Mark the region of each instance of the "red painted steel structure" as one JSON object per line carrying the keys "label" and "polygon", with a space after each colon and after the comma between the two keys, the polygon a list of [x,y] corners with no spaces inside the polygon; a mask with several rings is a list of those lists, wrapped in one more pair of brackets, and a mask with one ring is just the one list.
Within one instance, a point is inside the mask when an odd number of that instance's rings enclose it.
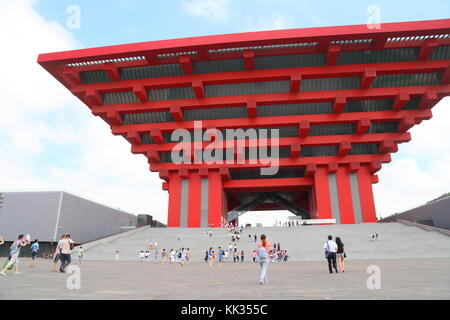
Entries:
{"label": "red painted steel structure", "polygon": [[[230,210],[246,201],[242,196],[265,192],[287,193],[291,202],[308,211],[312,218],[336,218],[339,223],[376,222],[376,215],[371,184],[379,182],[376,173],[382,164],[391,161],[390,153],[398,150],[397,144],[410,141],[409,129],[432,116],[431,109],[439,100],[450,93],[450,19],[442,20],[382,24],[380,29],[370,29],[363,25],[256,32],[148,42],[43,54],[39,55],[38,62],[91,109],[93,114],[110,124],[113,134],[122,136],[131,143],[133,153],[145,154],[149,160],[151,171],[158,171],[163,182],[163,189],[169,192],[168,227],[222,226]],[[202,120],[202,129],[257,128],[297,129],[295,134],[282,135],[277,145],[289,151],[279,158],[280,169],[288,176],[254,177],[255,170],[265,165],[250,163],[216,164],[194,163],[174,164],[165,157],[177,143],[166,139],[166,135],[180,128],[194,130],[194,120]],[[274,203],[265,203],[258,206],[261,210],[278,208]],[[205,149],[210,142],[196,143],[195,149]],[[244,141],[246,148],[261,139]],[[329,109],[320,112],[319,106]]]}

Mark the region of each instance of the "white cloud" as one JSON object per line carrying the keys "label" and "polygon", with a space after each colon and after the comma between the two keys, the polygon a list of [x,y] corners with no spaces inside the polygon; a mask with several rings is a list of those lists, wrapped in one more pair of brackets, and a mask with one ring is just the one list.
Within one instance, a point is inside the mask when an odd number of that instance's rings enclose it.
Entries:
{"label": "white cloud", "polygon": [[292,19],[288,16],[277,13],[273,13],[268,16],[264,16],[257,18],[250,16],[245,17],[245,25],[242,31],[248,32],[255,31],[277,30],[290,28],[292,25]]}
{"label": "white cloud", "polygon": [[399,152],[391,163],[383,166],[379,173],[379,183],[374,185],[374,191],[377,213],[385,216],[393,213],[400,212],[422,205],[444,193],[450,192],[450,171],[449,167],[450,161],[450,99],[446,98],[433,108],[434,115],[432,119],[425,121],[411,129],[412,141],[399,145]]}
{"label": "white cloud", "polygon": [[[161,181],[156,174],[149,172],[149,167],[144,157],[131,154],[129,143],[122,138],[111,134],[109,126],[99,118],[94,118],[86,106],[77,99],[64,87],[41,67],[36,62],[39,53],[76,49],[83,46],[64,27],[55,22],[47,21],[34,10],[33,6],[37,1],[0,1],[0,38],[2,42],[0,53],[0,68],[4,76],[0,77],[0,101],[2,101],[2,115],[0,119],[0,190],[62,190],[74,193],[99,202],[135,213],[149,213],[159,220],[166,221],[167,209],[167,193],[161,189]],[[64,152],[69,147],[75,150],[73,158],[68,159]],[[53,153],[62,160],[52,159]]]}
{"label": "white cloud", "polygon": [[221,22],[225,21],[229,18],[230,14],[229,5],[231,0],[193,0],[182,2],[182,7],[185,12],[189,14]]}

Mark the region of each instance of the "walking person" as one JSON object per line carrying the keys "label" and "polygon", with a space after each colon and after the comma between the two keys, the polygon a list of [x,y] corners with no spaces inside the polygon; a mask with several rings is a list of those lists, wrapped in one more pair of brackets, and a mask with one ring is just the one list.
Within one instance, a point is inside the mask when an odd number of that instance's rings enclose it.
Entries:
{"label": "walking person", "polygon": [[269,251],[271,250],[271,246],[270,242],[267,241],[267,237],[263,234],[260,236],[261,241],[258,245],[258,252],[259,264],[261,268],[261,271],[260,278],[259,282],[261,285],[268,284],[267,272],[268,266],[270,262],[269,257]]}
{"label": "walking person", "polygon": [[60,249],[62,241],[65,237],[63,234],[58,242],[54,252],[53,257],[52,272],[57,272],[56,267],[57,267],[57,263],[59,262],[61,257],[61,253]]}
{"label": "walking person", "polygon": [[286,262],[288,261],[288,257],[289,257],[287,253],[287,250],[284,250],[283,257],[283,261]]}
{"label": "walking person", "polygon": [[187,248],[186,257],[187,264],[189,264],[191,260],[191,253],[190,248]]}
{"label": "walking person", "polygon": [[20,234],[17,238],[19,239],[14,241],[10,248],[10,257],[9,261],[0,272],[0,275],[5,276],[5,271],[9,269],[12,265],[13,266],[14,274],[18,275],[22,274],[20,273],[18,268],[20,249],[25,246],[29,244],[29,242],[24,239],[24,235]]}
{"label": "walking person", "polygon": [[215,257],[215,253],[213,249],[210,253],[210,260],[209,264],[210,266],[214,265]]}
{"label": "walking person", "polygon": [[221,265],[223,258],[224,252],[219,245],[218,250],[219,265],[220,263]]}
{"label": "walking person", "polygon": [[78,264],[82,264],[83,254],[84,256],[84,251],[82,247],[83,246],[80,246],[77,251],[77,258]]}
{"label": "walking person", "polygon": [[117,263],[120,259],[119,253],[120,254],[119,250],[116,250],[115,255],[115,261],[117,261]]}
{"label": "walking person", "polygon": [[254,250],[252,252],[252,259],[253,263],[256,263],[257,252],[258,251]]}
{"label": "walking person", "polygon": [[39,244],[38,239],[35,239],[32,245],[31,246],[31,259],[32,259],[29,264],[29,267],[33,267],[34,263],[34,262],[37,258],[37,256],[39,248]]}
{"label": "walking person", "polygon": [[335,272],[338,273],[338,270],[336,264],[336,258],[337,246],[336,242],[332,240],[332,236],[330,235],[329,234],[327,242],[325,243],[323,247],[325,251],[325,256],[328,262],[328,266],[330,274],[331,273],[333,273],[332,268],[334,268]]}
{"label": "walking person", "polygon": [[244,262],[244,252],[245,251],[241,250],[240,259],[241,257],[241,262]]}
{"label": "walking person", "polygon": [[60,242],[60,257],[61,263],[60,268],[60,272],[63,273],[65,272],[65,268],[71,263],[71,252],[74,243],[69,234],[66,234],[66,237],[62,240]]}
{"label": "walking person", "polygon": [[166,254],[167,256],[166,252],[165,247],[162,251],[161,255],[162,257],[162,264],[164,264],[166,260]]}
{"label": "walking person", "polygon": [[345,272],[345,264],[344,260],[346,257],[344,247],[344,245],[339,236],[334,239],[336,240],[337,248],[337,253],[336,251],[338,270],[341,272]]}
{"label": "walking person", "polygon": [[234,261],[232,262],[239,262],[239,254],[237,250],[235,249],[233,256],[234,254]]}
{"label": "walking person", "polygon": [[184,266],[185,262],[186,262],[186,258],[187,252],[185,248],[182,248],[180,252],[181,252],[180,265],[183,266]]}

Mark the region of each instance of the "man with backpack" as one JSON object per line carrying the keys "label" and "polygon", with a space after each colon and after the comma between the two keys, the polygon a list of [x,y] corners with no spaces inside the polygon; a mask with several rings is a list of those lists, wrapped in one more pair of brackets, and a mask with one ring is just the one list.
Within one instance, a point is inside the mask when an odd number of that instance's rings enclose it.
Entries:
{"label": "man with backpack", "polygon": [[332,240],[332,236],[330,235],[329,234],[327,242],[324,244],[325,256],[328,262],[329,272],[333,274],[332,267],[332,265],[336,273],[338,273],[337,267],[336,264],[336,254],[338,246],[337,246],[336,242]]}

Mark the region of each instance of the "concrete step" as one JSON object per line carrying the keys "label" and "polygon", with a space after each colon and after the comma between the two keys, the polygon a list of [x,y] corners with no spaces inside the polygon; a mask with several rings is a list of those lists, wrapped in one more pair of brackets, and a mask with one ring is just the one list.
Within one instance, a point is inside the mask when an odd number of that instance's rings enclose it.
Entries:
{"label": "concrete step", "polygon": [[[323,246],[329,233],[332,237],[340,236],[344,244],[348,259],[362,260],[367,259],[429,258],[450,257],[450,237],[434,231],[426,231],[413,226],[408,226],[398,223],[375,223],[371,224],[345,225],[249,228],[243,230],[241,240],[236,244],[239,251],[244,250],[246,261],[251,261],[251,252],[256,248],[256,244],[253,240],[253,234],[259,236],[264,233],[272,243],[280,242],[281,248],[287,250],[290,261],[319,261],[324,259]],[[120,259],[127,261],[137,261],[140,249],[145,251],[150,242],[158,242],[158,251],[176,249],[183,247],[190,248],[193,261],[204,261],[205,251],[212,247],[217,251],[218,245],[227,250],[231,239],[227,229],[213,229],[213,237],[205,235],[206,228],[154,228],[144,227],[105,239],[94,245],[90,244],[85,244],[85,260],[114,260],[116,250],[120,250]],[[379,239],[375,241],[370,241],[370,234],[375,231],[379,233]],[[249,233],[252,237],[252,241],[247,240]]]}

